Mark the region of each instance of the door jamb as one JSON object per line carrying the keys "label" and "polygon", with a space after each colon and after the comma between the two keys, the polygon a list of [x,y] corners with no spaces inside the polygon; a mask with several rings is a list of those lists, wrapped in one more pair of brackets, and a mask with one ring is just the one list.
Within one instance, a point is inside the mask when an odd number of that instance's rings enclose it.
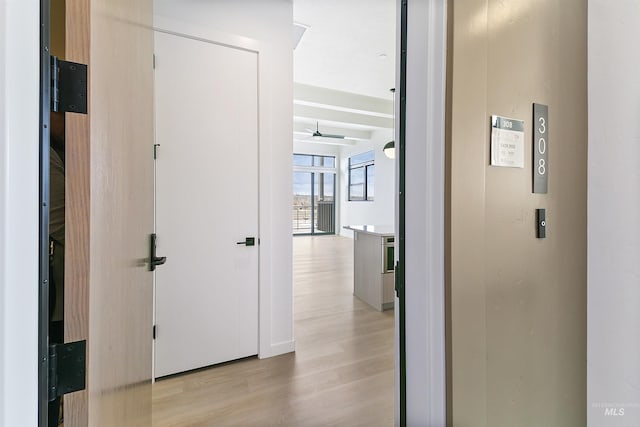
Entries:
{"label": "door jamb", "polygon": [[398,231],[398,258],[396,266],[396,290],[398,301],[398,323],[399,373],[399,418],[400,426],[404,427],[408,424],[406,418],[407,408],[406,398],[407,392],[406,381],[407,377],[406,366],[407,362],[406,351],[406,300],[405,295],[406,278],[405,255],[406,247],[405,243],[406,233],[405,221],[406,205],[406,135],[407,57],[407,13],[408,5],[407,0],[402,0],[400,12],[400,58],[399,93],[400,97],[399,130],[398,183],[397,201],[398,205],[398,217],[397,221]]}
{"label": "door jamb", "polygon": [[[406,296],[406,322],[402,322],[406,335],[404,342],[410,344],[410,352],[396,346],[396,425],[419,423],[433,425],[445,425],[447,404],[446,363],[446,244],[447,221],[446,134],[446,92],[448,0],[429,1],[397,0],[398,22],[398,41],[404,40],[403,46],[397,45],[397,67],[404,61],[404,71],[397,74],[408,87],[397,101],[406,102],[405,111],[397,116],[405,127],[403,137],[398,136],[402,152],[397,157],[398,182],[402,171],[402,194],[407,206],[402,206],[397,198],[397,232],[400,238],[400,222],[411,232],[405,234],[408,251],[402,250],[403,259],[400,279],[407,282],[400,289]],[[399,362],[404,357],[405,379],[401,392]],[[401,157],[405,166],[401,168],[399,164]],[[405,245],[405,238],[399,239],[401,244]],[[424,396],[429,396],[425,405]]]}
{"label": "door jamb", "polygon": [[39,236],[38,262],[39,270],[38,295],[38,426],[47,427],[48,423],[49,352],[48,348],[49,340],[49,179],[49,166],[50,110],[51,106],[50,75],[50,0],[40,0],[40,69],[39,140]]}

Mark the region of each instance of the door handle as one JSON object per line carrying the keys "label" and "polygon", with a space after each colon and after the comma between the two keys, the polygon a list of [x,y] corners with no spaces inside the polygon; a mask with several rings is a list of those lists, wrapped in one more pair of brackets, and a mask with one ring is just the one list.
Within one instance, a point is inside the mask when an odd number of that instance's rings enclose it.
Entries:
{"label": "door handle", "polygon": [[150,235],[150,258],[149,271],[155,271],[156,266],[165,264],[167,257],[158,257],[156,253],[156,246],[157,236],[155,233]]}
{"label": "door handle", "polygon": [[238,245],[255,246],[255,238],[253,237],[248,237],[243,241],[237,242],[237,246]]}

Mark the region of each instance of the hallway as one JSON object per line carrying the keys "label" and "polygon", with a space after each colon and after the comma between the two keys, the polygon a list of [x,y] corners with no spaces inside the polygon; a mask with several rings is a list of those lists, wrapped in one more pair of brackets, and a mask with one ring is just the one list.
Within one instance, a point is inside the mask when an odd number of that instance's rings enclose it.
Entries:
{"label": "hallway", "polygon": [[379,313],[352,296],[353,269],[353,240],[336,236],[314,236],[293,238],[293,257],[296,353],[260,360],[253,358],[162,380],[153,386],[153,426],[265,426],[269,425],[306,426],[345,425],[352,426],[389,426],[393,424],[393,392],[394,386],[393,345],[394,311]]}

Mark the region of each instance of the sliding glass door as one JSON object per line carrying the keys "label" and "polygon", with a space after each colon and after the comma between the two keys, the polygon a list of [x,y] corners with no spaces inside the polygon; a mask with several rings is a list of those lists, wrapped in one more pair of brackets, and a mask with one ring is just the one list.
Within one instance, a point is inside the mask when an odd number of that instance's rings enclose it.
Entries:
{"label": "sliding glass door", "polygon": [[292,222],[293,234],[297,235],[324,234],[335,234],[335,200],[336,180],[335,157],[294,154]]}
{"label": "sliding glass door", "polygon": [[324,233],[335,234],[335,173],[313,173],[312,177],[314,185],[314,223],[314,227],[313,234]]}
{"label": "sliding glass door", "polygon": [[308,172],[294,172],[293,179],[293,234],[312,234],[312,206],[313,174]]}

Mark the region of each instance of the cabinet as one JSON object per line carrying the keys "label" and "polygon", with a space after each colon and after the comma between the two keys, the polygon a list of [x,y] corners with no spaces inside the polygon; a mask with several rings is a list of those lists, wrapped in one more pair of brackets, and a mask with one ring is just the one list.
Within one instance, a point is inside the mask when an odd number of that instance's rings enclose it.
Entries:
{"label": "cabinet", "polygon": [[344,228],[354,231],[354,295],[377,310],[381,311],[394,308],[394,302],[393,245],[394,241],[393,230],[391,226],[386,227],[374,226],[348,226]]}

